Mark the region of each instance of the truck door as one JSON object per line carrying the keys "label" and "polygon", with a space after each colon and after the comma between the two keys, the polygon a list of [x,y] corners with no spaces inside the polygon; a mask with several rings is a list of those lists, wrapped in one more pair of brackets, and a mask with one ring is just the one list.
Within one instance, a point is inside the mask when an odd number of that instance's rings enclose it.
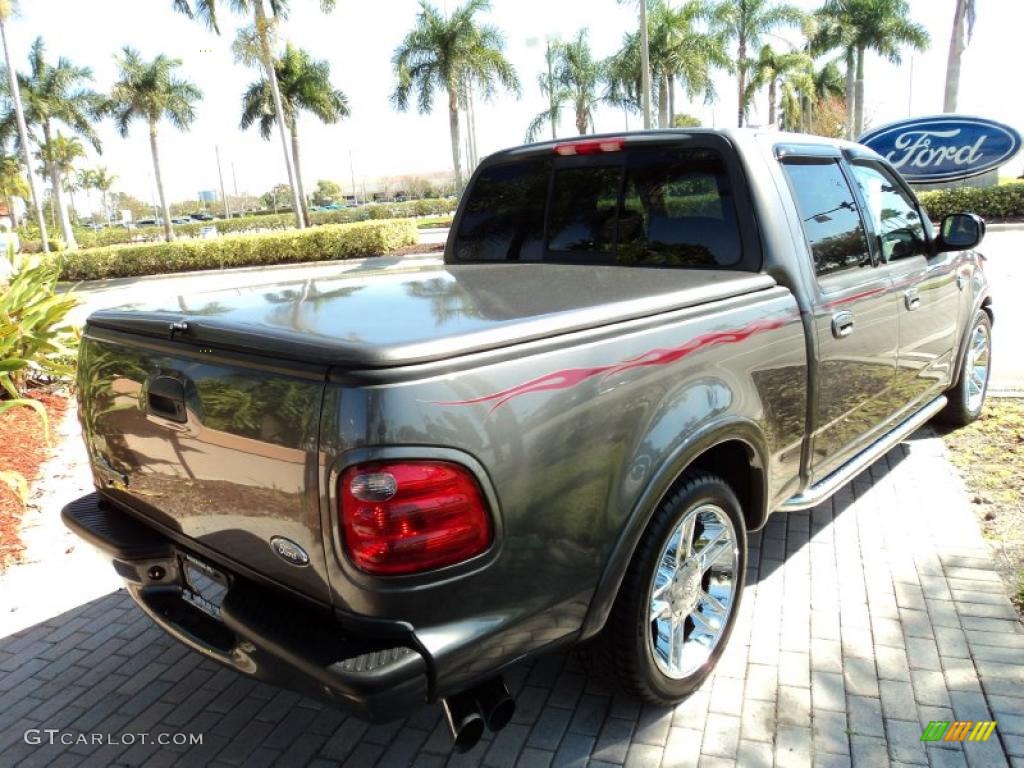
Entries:
{"label": "truck door", "polygon": [[788,157],[782,162],[796,202],[815,275],[813,309],[817,347],[815,420],[812,435],[811,480],[818,481],[866,446],[884,427],[898,408],[892,397],[898,350],[897,316],[892,280],[886,271],[878,269],[873,259],[865,229],[851,186],[839,157]]}
{"label": "truck door", "polygon": [[854,159],[850,165],[863,197],[870,230],[876,241],[882,267],[892,278],[897,296],[899,349],[896,386],[901,403],[907,407],[918,405],[937,396],[946,388],[951,379],[959,326],[960,292],[957,281],[958,253],[934,254],[923,218],[913,197],[895,174],[883,164],[872,160]]}

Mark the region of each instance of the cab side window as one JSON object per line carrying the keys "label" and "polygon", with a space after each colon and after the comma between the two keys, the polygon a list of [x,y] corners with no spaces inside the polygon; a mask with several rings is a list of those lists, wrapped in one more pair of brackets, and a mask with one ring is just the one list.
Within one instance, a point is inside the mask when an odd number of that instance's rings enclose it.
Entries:
{"label": "cab side window", "polygon": [[927,243],[924,224],[915,203],[883,168],[870,164],[856,163],[852,167],[854,177],[861,189],[879,242],[882,261],[886,263],[927,253]]}
{"label": "cab side window", "polygon": [[783,164],[800,214],[804,231],[811,248],[816,275],[822,277],[843,271],[872,265],[866,234],[852,191],[837,161],[833,159],[790,160]]}

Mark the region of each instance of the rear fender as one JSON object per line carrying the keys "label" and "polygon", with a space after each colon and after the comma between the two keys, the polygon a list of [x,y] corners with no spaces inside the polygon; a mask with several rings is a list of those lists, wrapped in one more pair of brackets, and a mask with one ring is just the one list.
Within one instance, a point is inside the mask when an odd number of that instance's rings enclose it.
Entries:
{"label": "rear fender", "polygon": [[766,439],[758,425],[751,420],[730,416],[711,422],[690,436],[676,448],[650,480],[627,520],[613,548],[593,596],[589,610],[581,631],[580,639],[584,640],[598,633],[603,627],[609,615],[620,585],[642,535],[658,507],[684,472],[707,451],[728,441],[739,441],[747,447],[752,468],[759,470],[762,478],[759,488],[751,488],[753,508],[745,511],[749,527],[756,528],[762,525],[768,514],[768,495],[765,483],[768,452]]}

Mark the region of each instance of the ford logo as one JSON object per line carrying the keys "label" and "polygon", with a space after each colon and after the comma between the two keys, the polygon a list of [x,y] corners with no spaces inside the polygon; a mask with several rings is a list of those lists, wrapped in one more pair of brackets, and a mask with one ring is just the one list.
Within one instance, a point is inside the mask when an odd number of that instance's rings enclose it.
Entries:
{"label": "ford logo", "polygon": [[861,136],[859,142],[886,158],[907,181],[923,183],[958,180],[982,174],[1003,165],[1020,150],[1022,143],[1021,134],[1015,129],[1000,123],[982,118],[953,115],[941,115],[906,120],[882,126]]}
{"label": "ford logo", "polygon": [[300,566],[306,566],[309,562],[309,556],[301,546],[287,538],[279,536],[275,536],[270,541],[271,547],[276,554],[284,560],[293,565]]}

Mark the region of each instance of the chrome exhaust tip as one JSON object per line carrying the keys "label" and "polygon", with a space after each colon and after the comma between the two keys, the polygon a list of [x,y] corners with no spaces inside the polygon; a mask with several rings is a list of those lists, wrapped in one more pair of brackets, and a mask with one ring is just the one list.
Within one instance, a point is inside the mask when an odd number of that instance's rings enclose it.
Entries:
{"label": "chrome exhaust tip", "polygon": [[455,751],[461,753],[471,750],[479,741],[484,732],[485,722],[478,708],[472,692],[466,692],[442,700],[442,706],[453,738]]}
{"label": "chrome exhaust tip", "polygon": [[495,677],[481,684],[472,690],[479,710],[483,717],[487,727],[492,732],[500,730],[508,724],[513,716],[516,708],[515,701],[508,689],[507,685],[501,677]]}

